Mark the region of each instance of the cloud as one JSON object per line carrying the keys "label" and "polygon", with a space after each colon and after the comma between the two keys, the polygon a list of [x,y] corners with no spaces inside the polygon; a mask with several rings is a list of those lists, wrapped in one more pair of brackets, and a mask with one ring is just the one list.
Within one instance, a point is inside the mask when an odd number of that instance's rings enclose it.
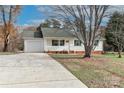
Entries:
{"label": "cloud", "polygon": [[23,24],[24,27],[28,27],[32,25],[31,24]]}
{"label": "cloud", "polygon": [[45,20],[43,19],[32,19],[34,20],[29,20],[28,23],[35,24],[39,24],[43,21]]}
{"label": "cloud", "polygon": [[[103,20],[102,25],[105,25],[108,21],[110,16],[116,11],[120,12],[120,13],[124,13],[124,5],[110,5],[110,8],[108,10],[106,15],[110,15],[108,17],[104,18],[104,20]],[[51,5],[42,5],[42,6],[37,6],[38,11],[40,11],[43,14],[48,17],[49,19],[50,15],[54,14],[53,15],[56,14],[56,11],[54,11],[51,9],[56,6],[51,6]],[[38,23],[39,20],[34,20],[33,23]],[[52,8],[51,7],[52,7]],[[41,21],[40,22],[41,22]]]}
{"label": "cloud", "polygon": [[116,11],[121,12],[119,13],[124,13],[124,5],[111,5],[109,9],[108,8],[108,13],[111,14],[115,12]]}
{"label": "cloud", "polygon": [[38,26],[46,20],[44,19],[31,19],[33,20],[29,20],[26,25],[28,24],[29,25]]}
{"label": "cloud", "polygon": [[50,6],[46,5],[41,5],[43,6],[37,6],[37,10],[41,12],[46,14],[52,12],[51,6],[49,5]]}

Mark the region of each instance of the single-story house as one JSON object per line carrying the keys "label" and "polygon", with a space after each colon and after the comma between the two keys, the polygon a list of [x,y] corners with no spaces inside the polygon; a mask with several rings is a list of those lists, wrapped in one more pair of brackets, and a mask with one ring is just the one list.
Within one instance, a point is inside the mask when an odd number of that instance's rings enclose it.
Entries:
{"label": "single-story house", "polygon": [[[82,43],[72,34],[67,31],[62,30],[64,29],[56,28],[42,28],[42,31],[23,31],[24,47],[24,52],[39,52],[56,53],[83,53],[84,51],[84,47]],[[96,40],[96,48],[95,48],[94,52],[98,53],[102,53],[103,51],[103,39],[99,40]]]}

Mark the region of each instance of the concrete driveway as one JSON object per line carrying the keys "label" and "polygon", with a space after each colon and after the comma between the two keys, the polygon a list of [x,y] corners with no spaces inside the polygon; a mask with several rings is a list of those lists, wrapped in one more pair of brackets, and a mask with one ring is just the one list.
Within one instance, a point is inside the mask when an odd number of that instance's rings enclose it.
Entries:
{"label": "concrete driveway", "polygon": [[20,53],[22,54],[8,55],[0,55],[0,87],[18,87],[29,88],[33,87],[33,88],[37,87],[54,88],[58,87],[61,88],[65,88],[70,87],[68,88],[79,87],[86,88],[86,86],[73,75],[60,64],[53,59],[48,55],[44,53]]}

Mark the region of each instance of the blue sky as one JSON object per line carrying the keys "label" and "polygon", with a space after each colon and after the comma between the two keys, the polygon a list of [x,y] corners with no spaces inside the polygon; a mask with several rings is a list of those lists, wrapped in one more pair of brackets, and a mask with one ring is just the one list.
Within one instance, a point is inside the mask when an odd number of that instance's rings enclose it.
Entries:
{"label": "blue sky", "polygon": [[38,6],[29,5],[26,5],[22,6],[22,9],[18,17],[17,22],[18,25],[29,25],[27,24],[31,25],[29,24],[35,24],[36,22],[34,21],[40,21],[46,18],[47,18],[43,13],[38,10]]}
{"label": "blue sky", "polygon": [[[43,5],[45,6],[41,5],[43,6],[33,5],[24,5],[23,4],[22,9],[18,17],[17,21],[17,25],[23,25],[21,26],[26,25],[24,26],[31,25],[39,25],[42,21],[43,20],[48,18],[48,16],[46,16],[46,15],[43,11],[47,12],[45,11],[49,12],[51,9],[47,6]],[[104,26],[106,22],[103,22]],[[39,8],[40,6],[40,10]]]}
{"label": "blue sky", "polygon": [[[50,7],[43,5],[45,6],[41,5],[43,6],[33,5],[24,5],[23,4],[22,9],[18,17],[17,21],[17,25],[39,25],[43,20],[48,18],[48,13],[46,16],[45,12],[51,12],[51,11]],[[118,6],[114,7],[111,11],[111,12],[116,10],[117,12],[118,8],[120,12],[123,8],[124,10],[124,6]],[[107,19],[101,23],[104,25],[106,25],[106,22],[104,22],[109,20]]]}

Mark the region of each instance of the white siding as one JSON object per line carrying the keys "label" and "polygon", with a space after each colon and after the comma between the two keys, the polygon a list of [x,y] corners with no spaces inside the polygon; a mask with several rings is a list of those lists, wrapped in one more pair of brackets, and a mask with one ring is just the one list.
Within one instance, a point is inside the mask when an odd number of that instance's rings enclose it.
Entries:
{"label": "white siding", "polygon": [[[76,38],[69,38],[65,37],[67,38],[63,37],[45,37],[44,40],[44,50],[47,51],[84,51],[84,47],[83,44],[80,46],[74,46],[74,40],[76,40]],[[63,46],[52,46],[52,40],[65,40],[65,41],[65,45]],[[95,51],[103,51],[103,41],[99,41],[98,46],[96,46]],[[69,41],[69,43],[66,42],[68,39]]]}
{"label": "white siding", "polygon": [[70,51],[84,51],[84,47],[82,43],[81,46],[74,46],[74,40],[77,40],[77,38],[71,38],[70,41]]}
{"label": "white siding", "polygon": [[101,39],[98,44],[98,46],[96,46],[95,50],[98,51],[103,51],[103,41]]}
{"label": "white siding", "polygon": [[[66,43],[66,40],[69,40],[69,38],[64,39],[66,38],[62,37],[55,38],[57,37],[52,37],[50,38],[44,38],[45,40],[44,39],[45,44],[44,42],[45,46],[44,48],[46,52],[47,51],[69,51],[69,45],[70,44]],[[52,40],[65,40],[65,44],[64,46],[52,46]]]}

